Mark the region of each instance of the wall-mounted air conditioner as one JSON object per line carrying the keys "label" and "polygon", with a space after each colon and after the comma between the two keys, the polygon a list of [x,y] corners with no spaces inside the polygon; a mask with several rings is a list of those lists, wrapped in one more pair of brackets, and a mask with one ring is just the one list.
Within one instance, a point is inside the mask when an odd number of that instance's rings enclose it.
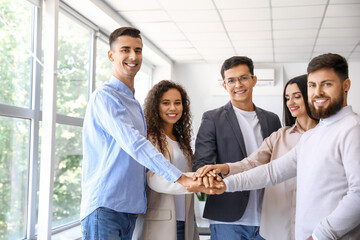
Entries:
{"label": "wall-mounted air conditioner", "polygon": [[255,67],[254,71],[254,75],[258,76],[257,77],[257,82],[256,86],[274,86],[275,84],[275,69],[271,68],[267,69],[256,69]]}

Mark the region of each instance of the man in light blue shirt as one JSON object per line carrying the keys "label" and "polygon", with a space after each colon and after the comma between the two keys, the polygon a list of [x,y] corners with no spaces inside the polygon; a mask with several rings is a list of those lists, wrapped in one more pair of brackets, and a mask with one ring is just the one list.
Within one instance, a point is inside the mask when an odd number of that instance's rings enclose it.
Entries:
{"label": "man in light blue shirt", "polygon": [[147,168],[162,176],[168,181],[177,182],[185,186],[193,184],[192,179],[187,177],[160,154],[146,138],[146,125],[140,104],[134,97],[134,77],[141,67],[142,59],[142,41],[139,29],[124,27],[115,30],[109,37],[110,49],[108,53],[109,60],[113,63],[113,75],[110,80],[96,90],[90,98],[84,120],[83,131],[83,169],[82,186],[81,223],[83,239],[131,239],[136,219],[136,214],[145,213],[146,209],[146,200],[145,187],[146,183],[145,172]]}

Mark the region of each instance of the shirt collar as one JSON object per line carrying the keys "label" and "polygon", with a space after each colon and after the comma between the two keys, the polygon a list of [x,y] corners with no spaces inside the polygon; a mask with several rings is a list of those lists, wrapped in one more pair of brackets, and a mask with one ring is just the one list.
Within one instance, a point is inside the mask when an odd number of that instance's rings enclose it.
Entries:
{"label": "shirt collar", "polygon": [[341,109],[335,114],[329,117],[324,119],[320,119],[319,124],[319,126],[324,126],[329,125],[343,118],[347,115],[353,112],[351,106],[346,106]]}
{"label": "shirt collar", "polygon": [[114,76],[111,76],[110,81],[109,79],[109,84],[115,88],[116,90],[121,91],[128,95],[132,97],[134,97],[134,93],[130,90],[128,86],[127,86],[121,81]]}
{"label": "shirt collar", "polygon": [[289,129],[290,131],[290,133],[296,133],[296,132],[300,133],[304,133],[304,131],[300,126],[298,123],[298,121],[296,120],[294,125]]}

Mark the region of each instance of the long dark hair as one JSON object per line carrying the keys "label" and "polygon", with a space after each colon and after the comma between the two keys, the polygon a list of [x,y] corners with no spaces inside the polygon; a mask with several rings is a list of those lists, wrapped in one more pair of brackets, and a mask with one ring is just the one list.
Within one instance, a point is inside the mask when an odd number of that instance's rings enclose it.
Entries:
{"label": "long dark hair", "polygon": [[144,109],[144,113],[146,121],[147,127],[147,134],[148,138],[154,141],[158,145],[160,152],[164,154],[167,151],[166,146],[166,136],[163,129],[162,125],[163,121],[160,116],[159,111],[160,102],[162,95],[170,89],[177,89],[181,95],[183,108],[183,112],[181,117],[174,125],[173,129],[173,133],[176,139],[180,146],[180,148],[191,163],[193,159],[193,153],[191,147],[191,122],[190,103],[189,98],[184,88],[180,85],[171,81],[163,80],[154,86],[149,92],[145,100]]}
{"label": "long dark hair", "polygon": [[307,114],[312,118],[313,118],[311,114],[310,109],[308,103],[307,84],[307,74],[305,74],[291,79],[287,82],[284,88],[283,97],[283,104],[285,119],[285,125],[287,126],[291,126],[295,124],[296,118],[292,116],[286,104],[287,101],[285,97],[286,93],[286,89],[289,84],[297,84],[298,88],[299,88],[303,98]]}

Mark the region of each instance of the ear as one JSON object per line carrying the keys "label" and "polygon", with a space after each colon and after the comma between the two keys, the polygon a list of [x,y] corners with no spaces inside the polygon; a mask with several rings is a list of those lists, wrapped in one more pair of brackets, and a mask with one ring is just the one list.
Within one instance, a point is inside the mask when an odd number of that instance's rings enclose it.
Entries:
{"label": "ear", "polygon": [[344,80],[343,83],[343,88],[346,94],[349,90],[351,85],[351,82],[349,78],[348,78]]}
{"label": "ear", "polygon": [[223,80],[222,84],[223,88],[227,91],[226,84],[224,80]]}
{"label": "ear", "polygon": [[253,81],[253,86],[255,86],[257,82],[257,76],[254,75],[252,79]]}
{"label": "ear", "polygon": [[108,58],[112,63],[114,61],[113,56],[112,58],[113,53],[111,49],[108,51]]}

